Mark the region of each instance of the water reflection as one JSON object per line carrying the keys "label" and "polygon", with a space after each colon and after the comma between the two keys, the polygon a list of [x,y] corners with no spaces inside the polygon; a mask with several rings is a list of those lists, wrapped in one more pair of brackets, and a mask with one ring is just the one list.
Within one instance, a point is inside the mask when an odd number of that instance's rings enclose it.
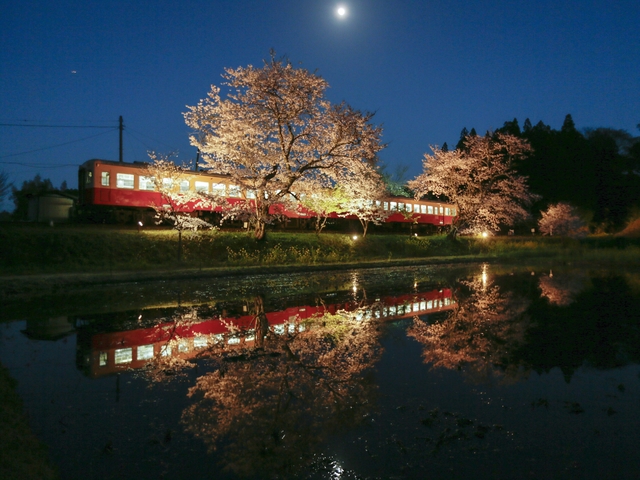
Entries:
{"label": "water reflection", "polygon": [[589,276],[584,272],[573,272],[569,274],[532,273],[533,280],[528,282],[525,276],[502,275],[492,279],[487,265],[483,265],[480,274],[467,280],[460,280],[454,294],[453,307],[444,318],[437,320],[415,316],[407,334],[422,344],[424,362],[434,367],[461,370],[478,383],[497,376],[509,381],[525,378],[533,371],[541,373],[560,367],[568,383],[576,369],[586,364],[596,368],[613,368],[640,361],[640,304],[636,293],[632,292],[625,277],[617,275]]}
{"label": "water reflection", "polygon": [[635,274],[568,271],[558,267],[536,270],[480,265],[467,270],[448,271],[436,280],[414,268],[388,272],[359,272],[290,279],[278,277],[198,287],[196,296],[182,295],[137,308],[113,306],[113,313],[57,313],[0,330],[0,358],[26,388],[26,404],[38,430],[43,431],[65,478],[241,478],[422,478],[426,470],[436,478],[498,478],[536,477],[597,478],[616,472],[621,479],[640,468],[635,452],[638,441],[638,364],[640,360],[640,281]]}

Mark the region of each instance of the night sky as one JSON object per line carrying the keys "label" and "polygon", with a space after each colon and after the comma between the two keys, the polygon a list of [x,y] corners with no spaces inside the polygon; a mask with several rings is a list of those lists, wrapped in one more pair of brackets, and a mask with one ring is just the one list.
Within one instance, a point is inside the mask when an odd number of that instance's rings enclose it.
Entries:
{"label": "night sky", "polygon": [[[409,179],[421,172],[421,157],[434,144],[456,144],[463,126],[482,133],[516,117],[522,125],[526,117],[560,128],[566,114],[571,113],[578,129],[601,126],[622,129],[639,136],[640,110],[640,4],[639,0],[469,1],[346,0],[196,1],[32,0],[0,1],[0,141],[0,167],[17,186],[38,173],[58,186],[64,180],[75,189],[78,165],[91,158],[118,160],[118,116],[124,116],[124,161],[146,161],[148,149],[164,153],[177,150],[180,160],[188,161],[196,157],[181,113],[207,95],[211,84],[220,84],[223,67],[260,66],[272,48],[295,64],[318,73],[330,83],[328,98],[336,103],[343,100],[360,110],[376,111],[375,121],[383,125],[387,148],[379,155],[392,174],[398,165],[407,165]],[[349,12],[343,19],[335,13],[340,4]],[[32,124],[67,127],[26,127]],[[2,208],[12,208],[6,199]]]}

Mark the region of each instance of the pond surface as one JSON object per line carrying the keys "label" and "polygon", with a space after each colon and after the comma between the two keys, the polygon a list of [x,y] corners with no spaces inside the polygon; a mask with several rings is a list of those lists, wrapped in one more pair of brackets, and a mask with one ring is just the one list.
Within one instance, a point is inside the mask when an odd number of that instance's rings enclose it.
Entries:
{"label": "pond surface", "polygon": [[118,290],[84,292],[78,295],[7,306],[0,325],[0,360],[19,382],[18,389],[35,434],[50,446],[51,457],[64,479],[217,478],[445,479],[456,478],[639,478],[640,467],[640,274],[620,271],[534,270],[485,265],[460,267],[424,267],[371,270],[120,286]]}

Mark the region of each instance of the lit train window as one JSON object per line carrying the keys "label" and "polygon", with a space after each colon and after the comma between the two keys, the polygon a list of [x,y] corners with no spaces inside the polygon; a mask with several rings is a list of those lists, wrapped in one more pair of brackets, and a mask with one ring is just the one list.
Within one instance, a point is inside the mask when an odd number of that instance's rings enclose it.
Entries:
{"label": "lit train window", "polygon": [[107,365],[107,352],[99,352],[99,366],[102,367]]}
{"label": "lit train window", "polygon": [[246,193],[246,198],[249,199],[254,199],[256,198],[256,194],[255,191],[251,190],[247,190]]}
{"label": "lit train window", "polygon": [[178,344],[178,352],[181,353],[188,352],[189,350],[189,348],[188,339],[181,339]]}
{"label": "lit train window", "polygon": [[384,202],[383,205],[383,209],[386,210],[384,211],[389,210],[389,204],[388,202]]}
{"label": "lit train window", "polygon": [[433,307],[433,301],[431,300],[430,299],[427,303],[427,309],[432,309]]}
{"label": "lit train window", "polygon": [[447,207],[445,207],[445,215],[448,215],[446,216],[450,215],[450,209]]}
{"label": "lit train window", "polygon": [[171,356],[172,350],[171,344],[170,343],[166,343],[162,348],[161,353],[162,357],[164,357]]}
{"label": "lit train window", "polygon": [[376,207],[380,208],[382,204],[381,201],[377,201],[379,200],[375,201],[375,203]]}
{"label": "lit train window", "polygon": [[101,185],[104,186],[109,186],[110,182],[110,173],[108,172],[101,172]]}
{"label": "lit train window", "polygon": [[222,183],[213,183],[212,186],[212,193],[215,195],[225,195],[226,191],[226,185]]}
{"label": "lit train window", "polygon": [[420,310],[426,310],[426,301],[421,301],[420,304]]}
{"label": "lit train window", "polygon": [[162,184],[163,188],[171,188],[173,185],[173,179],[169,178],[163,178],[162,180]]}
{"label": "lit train window", "polygon": [[241,340],[240,339],[238,336],[234,336],[229,338],[227,343],[231,345],[235,344],[239,344]]}
{"label": "lit train window", "polygon": [[452,216],[456,216],[456,210],[454,207],[452,210]]}
{"label": "lit train window", "polygon": [[245,342],[252,341],[256,340],[255,339],[255,329],[248,329],[245,335]]}
{"label": "lit train window", "polygon": [[138,346],[137,351],[137,360],[144,360],[148,359],[153,358],[153,345],[151,344],[149,345],[144,345]]}
{"label": "lit train window", "polygon": [[89,172],[86,172],[85,183],[86,186],[90,186],[92,182],[93,173],[91,171],[87,171]]}
{"label": "lit train window", "polygon": [[422,205],[420,206],[421,212],[422,214],[426,214],[427,213],[427,209],[426,205]]}
{"label": "lit train window", "polygon": [[132,348],[125,348],[121,349],[116,349],[115,352],[115,364],[131,363],[129,362],[131,362],[133,358],[132,353]]}
{"label": "lit train window", "polygon": [[139,189],[142,190],[147,190],[151,191],[155,190],[154,178],[150,177],[140,176],[139,179]]}
{"label": "lit train window", "polygon": [[404,211],[405,209],[405,204],[403,202],[399,202],[401,203],[398,203],[398,210],[400,211]]}
{"label": "lit train window", "polygon": [[434,213],[433,208],[434,207],[430,205],[427,207],[428,213],[428,214],[432,214]]}
{"label": "lit train window", "polygon": [[412,204],[407,203],[406,206],[406,210],[407,212],[411,212],[413,211],[413,207]]}
{"label": "lit train window", "polygon": [[285,326],[281,324],[277,325],[276,324],[273,328],[275,334],[281,335],[285,333]]}
{"label": "lit train window", "polygon": [[134,189],[134,174],[117,173],[116,178],[116,184],[117,188],[123,188]]}
{"label": "lit train window", "polygon": [[397,209],[397,202],[390,202],[390,210],[392,211],[396,211]]}
{"label": "lit train window", "polygon": [[441,206],[439,207],[440,213],[441,214],[443,214],[443,207]]}
{"label": "lit train window", "polygon": [[190,188],[190,185],[188,180],[182,180],[180,183],[180,192],[185,193],[183,192],[188,192]]}
{"label": "lit train window", "polygon": [[[195,190],[196,192],[207,193],[209,192],[209,186],[208,182],[199,181],[195,181]],[[215,185],[217,184],[214,184],[214,194],[215,192]]]}
{"label": "lit train window", "polygon": [[241,195],[240,187],[236,185],[230,185],[229,188],[229,197],[239,198]]}

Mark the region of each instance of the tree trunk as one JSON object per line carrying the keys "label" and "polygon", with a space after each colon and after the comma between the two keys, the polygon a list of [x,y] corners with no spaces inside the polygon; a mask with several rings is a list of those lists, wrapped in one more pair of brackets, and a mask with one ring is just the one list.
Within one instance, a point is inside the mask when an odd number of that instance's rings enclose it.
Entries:
{"label": "tree trunk", "polygon": [[256,226],[254,230],[254,236],[255,240],[260,241],[264,240],[265,239],[266,229],[266,225],[264,221],[258,220],[256,222]]}

